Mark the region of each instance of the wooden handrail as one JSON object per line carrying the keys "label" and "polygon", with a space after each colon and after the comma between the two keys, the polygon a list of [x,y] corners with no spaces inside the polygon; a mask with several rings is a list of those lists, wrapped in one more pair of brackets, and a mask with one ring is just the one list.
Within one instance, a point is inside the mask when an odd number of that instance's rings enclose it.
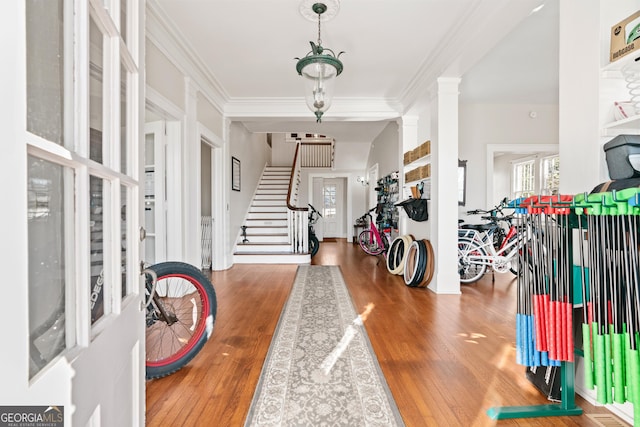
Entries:
{"label": "wooden handrail", "polygon": [[289,210],[298,211],[308,211],[308,207],[299,207],[291,205],[290,201],[291,201],[292,188],[294,181],[294,176],[296,172],[296,167],[298,163],[299,159],[299,155],[300,143],[297,143],[295,152],[294,156],[293,165],[291,170],[290,179],[287,196],[287,206]]}

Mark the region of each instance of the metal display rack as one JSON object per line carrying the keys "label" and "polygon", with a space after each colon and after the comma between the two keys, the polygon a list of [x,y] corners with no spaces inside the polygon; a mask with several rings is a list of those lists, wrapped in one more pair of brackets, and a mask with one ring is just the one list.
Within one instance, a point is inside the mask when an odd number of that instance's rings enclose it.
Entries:
{"label": "metal display rack", "polygon": [[[538,238],[547,246],[541,263],[550,266],[543,275],[529,274],[541,283],[534,283],[535,290],[532,296],[535,303],[542,301],[540,293],[551,300],[552,307],[550,312],[524,304],[523,314],[518,313],[516,340],[518,363],[529,366],[537,366],[545,358],[537,354],[532,360],[521,354],[523,349],[546,350],[540,348],[545,339],[540,339],[540,318],[551,315],[551,322],[561,321],[562,325],[550,327],[558,331],[566,330],[565,337],[550,345],[548,361],[560,366],[561,388],[561,402],[556,404],[521,406],[493,407],[486,412],[493,419],[581,415],[583,410],[575,404],[575,377],[574,354],[584,357],[585,385],[588,389],[597,389],[597,402],[603,404],[632,402],[634,410],[634,419],[640,419],[640,320],[640,272],[638,267],[640,232],[640,188],[630,188],[625,190],[572,196],[534,196],[513,201],[511,206],[524,218],[520,224],[522,233],[535,236],[525,244],[523,253],[536,252],[535,243],[528,243]],[[576,349],[573,340],[573,306],[582,304],[582,349]],[[536,319],[534,332],[521,330],[521,318],[531,315]],[[532,228],[527,221],[536,218],[531,224],[542,224],[540,216],[546,216],[545,228]],[[562,316],[554,318],[554,303],[566,308],[557,308]],[[579,252],[579,265],[574,265],[574,246]],[[526,272],[539,267],[528,267],[526,260],[522,262]],[[531,340],[521,348],[520,339]],[[523,274],[518,279],[520,291]],[[574,242],[577,230],[579,239]],[[589,231],[586,241],[584,231]]]}

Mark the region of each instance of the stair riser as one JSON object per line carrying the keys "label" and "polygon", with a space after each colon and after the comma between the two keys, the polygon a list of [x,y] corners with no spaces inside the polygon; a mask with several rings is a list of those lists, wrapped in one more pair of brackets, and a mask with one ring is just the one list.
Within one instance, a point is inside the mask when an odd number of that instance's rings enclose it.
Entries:
{"label": "stair riser", "polygon": [[262,178],[259,183],[259,185],[281,185],[288,186],[289,184],[289,179],[285,178],[274,177],[272,178]]}
{"label": "stair riser", "polygon": [[262,205],[258,205],[254,203],[251,207],[250,209],[250,213],[262,213],[269,212],[274,213],[272,212],[286,213],[288,209],[287,208],[283,203],[281,206],[275,206],[266,204]]}
{"label": "stair riser", "polygon": [[307,254],[275,255],[264,255],[242,254],[234,254],[234,263],[241,264],[309,264],[311,260],[310,256]]}
{"label": "stair riser", "polygon": [[285,234],[289,231],[287,226],[279,227],[262,227],[257,225],[255,226],[247,228],[247,235],[264,234],[272,235]]}
{"label": "stair riser", "polygon": [[262,209],[262,207],[283,206],[286,210],[286,205],[285,198],[281,198],[280,200],[268,199],[254,199],[252,203],[252,207],[256,207],[260,209]]}
{"label": "stair riser", "polygon": [[282,220],[286,222],[287,216],[286,212],[272,212],[270,213],[250,213],[246,216],[248,220],[262,220],[266,221],[275,220]]}
{"label": "stair riser", "polygon": [[[248,243],[264,243],[285,244],[289,244],[288,237],[287,235],[268,235],[262,234],[260,235],[247,235]],[[243,238],[241,235],[237,242],[239,246],[243,244]]]}
{"label": "stair riser", "polygon": [[256,189],[256,194],[271,193],[275,192],[277,194],[287,194],[288,190],[288,186],[277,186],[273,185],[275,186],[259,186],[257,190]]}
{"label": "stair riser", "polygon": [[290,244],[277,244],[261,245],[257,245],[249,243],[245,244],[238,244],[236,248],[236,253],[261,252],[267,253],[274,252],[283,252],[290,251]]}
{"label": "stair riser", "polygon": [[286,203],[287,194],[286,193],[278,194],[257,194],[254,198],[254,202],[257,201],[275,201],[278,203]]}
{"label": "stair riser", "polygon": [[287,227],[287,221],[285,220],[251,220],[251,219],[246,221],[246,225],[250,227]]}

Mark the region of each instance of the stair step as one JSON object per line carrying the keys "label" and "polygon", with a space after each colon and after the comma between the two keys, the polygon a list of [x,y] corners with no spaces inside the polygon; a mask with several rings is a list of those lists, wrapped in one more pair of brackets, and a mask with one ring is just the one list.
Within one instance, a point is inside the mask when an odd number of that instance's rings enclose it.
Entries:
{"label": "stair step", "polygon": [[246,243],[240,243],[236,245],[236,253],[260,252],[267,253],[284,253],[291,252],[291,247],[289,243],[256,242],[251,242]]}
{"label": "stair step", "polygon": [[311,262],[311,258],[309,254],[293,254],[289,252],[285,253],[272,253],[268,254],[261,252],[254,253],[234,254],[234,263],[243,264],[308,264]]}

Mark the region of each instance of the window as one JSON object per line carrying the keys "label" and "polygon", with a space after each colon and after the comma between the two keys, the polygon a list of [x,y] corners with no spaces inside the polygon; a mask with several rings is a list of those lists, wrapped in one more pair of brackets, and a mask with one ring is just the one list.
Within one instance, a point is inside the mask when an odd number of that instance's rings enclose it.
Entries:
{"label": "window", "polygon": [[547,157],[542,159],[541,164],[542,169],[541,178],[542,178],[541,193],[545,195],[553,195],[558,194],[559,190],[560,171],[559,166],[559,156],[555,156]]}
{"label": "window", "polygon": [[534,194],[535,174],[535,160],[528,161],[513,164],[513,177],[512,198],[527,197]]}
{"label": "window", "polygon": [[551,195],[558,194],[560,177],[559,160],[559,156],[556,154],[551,156],[520,159],[512,162],[512,173],[511,198],[527,197],[535,194],[543,195]]}

